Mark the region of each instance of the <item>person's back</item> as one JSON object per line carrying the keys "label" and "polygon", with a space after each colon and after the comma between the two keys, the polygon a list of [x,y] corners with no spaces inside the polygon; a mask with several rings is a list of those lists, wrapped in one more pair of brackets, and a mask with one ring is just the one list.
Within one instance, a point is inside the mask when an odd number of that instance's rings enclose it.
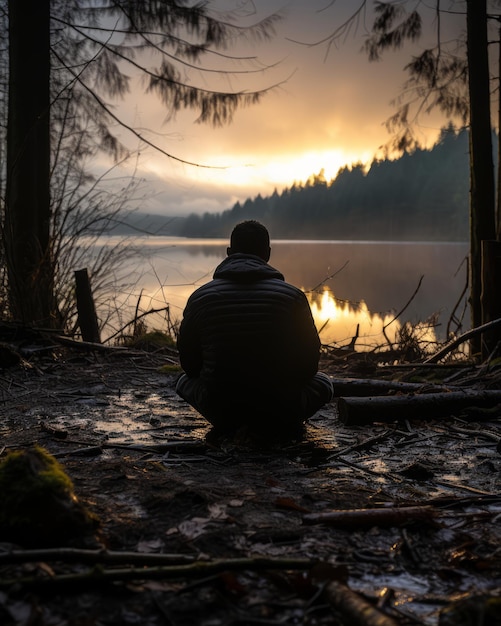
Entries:
{"label": "person's back", "polygon": [[[285,282],[283,275],[267,263],[270,253],[268,232],[260,223],[249,221],[238,225],[233,231],[228,256],[216,269],[213,280],[193,293],[186,306],[178,340],[180,359],[185,375],[178,381],[177,392],[215,425],[229,430],[245,424],[261,429],[276,425],[281,431],[289,424],[296,426],[332,398],[332,388],[326,376],[317,373],[320,343],[307,300],[302,291]],[[315,381],[316,408],[306,407],[305,389]]]}

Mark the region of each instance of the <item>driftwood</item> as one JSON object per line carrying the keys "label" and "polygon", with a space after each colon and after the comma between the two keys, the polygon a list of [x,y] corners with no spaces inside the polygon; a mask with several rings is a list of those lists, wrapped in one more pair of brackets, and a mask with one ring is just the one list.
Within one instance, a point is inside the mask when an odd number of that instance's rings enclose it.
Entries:
{"label": "driftwood", "polygon": [[[463,411],[467,409],[492,409],[501,403],[501,390],[487,390],[481,391],[467,390],[444,393],[434,393],[412,394],[394,396],[348,397],[340,397],[337,401],[338,414],[342,423],[346,425],[363,425],[375,422],[391,422],[406,419],[430,419],[449,416],[459,411]],[[477,420],[480,415],[476,415]]]}
{"label": "driftwood", "polygon": [[427,506],[410,506],[406,507],[394,507],[384,508],[362,509],[335,510],[326,512],[306,514],[302,519],[304,524],[326,524],[334,526],[353,529],[368,528],[375,526],[384,527],[397,526],[417,520],[424,521],[429,521],[437,514],[435,510]]}
{"label": "driftwood", "polygon": [[398,622],[380,611],[359,594],[353,591],[345,585],[336,581],[332,581],[325,586],[324,594],[329,603],[351,624],[355,626],[398,626]]}

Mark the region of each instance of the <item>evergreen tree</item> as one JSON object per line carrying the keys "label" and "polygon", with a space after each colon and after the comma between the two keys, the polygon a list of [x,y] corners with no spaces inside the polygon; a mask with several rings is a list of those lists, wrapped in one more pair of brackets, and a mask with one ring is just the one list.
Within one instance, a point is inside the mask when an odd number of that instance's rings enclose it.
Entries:
{"label": "evergreen tree", "polygon": [[[198,111],[198,122],[219,125],[230,122],[236,108],[257,103],[268,90],[227,92],[208,88],[204,79],[196,80],[199,75],[230,74],[232,57],[223,51],[242,37],[260,39],[273,36],[277,14],[254,24],[231,23],[225,14],[216,14],[209,3],[194,4],[186,0],[105,0],[99,3],[89,3],[84,0],[38,0],[27,13],[25,5],[17,0],[3,0],[1,10],[9,25],[9,109],[7,141],[8,148],[6,172],[7,186],[2,233],[8,271],[9,304],[11,315],[24,323],[57,325],[54,273],[58,261],[51,246],[50,171],[57,167],[53,154],[62,154],[61,145],[77,135],[84,135],[86,150],[100,149],[117,158],[127,152],[117,133],[126,133],[172,158],[177,158],[156,146],[144,133],[124,123],[107,100],[115,101],[127,95],[131,88],[131,74],[142,74],[146,79],[146,92],[158,95],[165,107],[167,119],[186,107]],[[210,55],[218,59],[220,71],[203,63]],[[252,67],[232,72],[253,72]]]}
{"label": "evergreen tree", "polygon": [[322,174],[310,176],[304,184],[296,183],[279,193],[275,190],[270,197],[264,198],[260,195],[243,203],[237,202],[233,208],[215,216],[211,232],[201,232],[196,216],[190,216],[182,233],[186,236],[227,236],[234,224],[244,219],[264,219],[274,238],[357,239],[387,240],[392,239],[463,241],[468,239],[468,150],[469,132],[465,129],[458,131],[450,126],[443,129],[437,144],[428,150],[417,148],[395,160],[385,159],[373,161],[368,170],[360,164],[343,167],[332,181],[326,181]]}

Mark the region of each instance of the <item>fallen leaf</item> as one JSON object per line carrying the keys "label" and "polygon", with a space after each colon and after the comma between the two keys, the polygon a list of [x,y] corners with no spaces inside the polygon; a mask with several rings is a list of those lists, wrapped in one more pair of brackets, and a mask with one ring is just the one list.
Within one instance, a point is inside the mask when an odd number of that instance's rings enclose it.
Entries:
{"label": "fallen leaf", "polygon": [[212,520],[205,518],[192,518],[191,520],[187,520],[182,522],[178,525],[178,529],[181,534],[187,539],[194,539],[203,534],[207,526]]}
{"label": "fallen leaf", "polygon": [[138,542],[137,547],[137,551],[143,553],[152,553],[159,552],[163,548],[164,544],[161,539],[152,539],[154,540],[142,541]]}
{"label": "fallen leaf", "polygon": [[226,505],[222,504],[214,503],[208,505],[209,515],[210,513],[210,519],[215,520],[225,520],[229,517],[226,511]]}
{"label": "fallen leaf", "polygon": [[243,506],[244,502],[244,500],[237,499],[233,499],[228,502],[228,506],[236,508],[236,507],[240,507]]}

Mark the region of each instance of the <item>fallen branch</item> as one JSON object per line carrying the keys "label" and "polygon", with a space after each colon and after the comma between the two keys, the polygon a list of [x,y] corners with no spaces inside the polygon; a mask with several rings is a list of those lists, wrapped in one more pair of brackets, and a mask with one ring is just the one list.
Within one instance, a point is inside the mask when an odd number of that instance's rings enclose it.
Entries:
{"label": "fallen branch", "polygon": [[[160,443],[146,444],[129,444],[109,443],[105,442],[76,449],[54,453],[53,456],[58,457],[70,455],[94,456],[100,454],[105,449],[118,449],[134,451],[145,453],[152,453],[156,454],[169,452],[178,453],[188,452],[189,453],[198,452],[203,453],[207,451],[207,446],[205,442],[201,440],[190,440],[186,441],[168,441]],[[65,440],[59,443],[81,445],[81,442]]]}
{"label": "fallen branch", "polygon": [[301,558],[282,558],[278,559],[263,557],[250,558],[222,559],[210,561],[197,561],[191,564],[140,568],[112,569],[105,570],[98,566],[86,572],[75,574],[63,574],[45,578],[30,577],[26,578],[0,579],[0,589],[7,589],[13,586],[29,589],[54,589],[64,587],[100,586],[106,583],[122,581],[157,579],[169,579],[204,578],[224,571],[265,570],[279,569],[290,570],[308,570],[318,563],[317,560]]}
{"label": "fallen branch", "polygon": [[[337,403],[337,407],[340,421],[346,425],[365,425],[375,422],[391,422],[406,419],[419,419],[423,420],[449,416],[459,411],[469,410],[468,418],[478,419],[482,414],[478,411],[474,414],[474,409],[481,409],[492,408],[501,403],[501,390],[486,390],[478,391],[466,389],[462,391],[454,391],[447,393],[430,393],[389,396],[355,397],[339,397]],[[488,415],[492,418],[492,414]]]}
{"label": "fallen branch", "polygon": [[338,527],[343,527],[352,529],[357,528],[369,528],[375,526],[384,527],[399,526],[406,523],[418,520],[423,521],[429,521],[434,518],[437,513],[432,507],[421,506],[413,506],[409,507],[398,507],[366,509],[357,509],[337,510],[325,512],[305,514],[302,519],[304,524],[327,524]]}
{"label": "fallen branch", "polygon": [[501,324],[501,318],[494,320],[470,330],[458,337],[436,353],[424,360],[425,364],[437,362],[451,352],[458,346],[475,336],[483,333]]}
{"label": "fallen branch", "polygon": [[336,581],[331,581],[325,588],[324,593],[330,604],[338,610],[347,621],[355,626],[398,626],[398,622],[380,611],[359,594],[354,592],[347,586]]}
{"label": "fallen branch", "polygon": [[109,346],[102,344],[93,342],[76,340],[60,335],[51,335],[51,339],[63,345],[82,351],[91,351],[120,353],[131,354],[134,352],[128,348],[121,346]]}
{"label": "fallen branch", "polygon": [[[62,335],[51,335],[50,338],[62,345],[84,352],[89,352],[94,351],[102,353],[107,353],[115,355],[136,356],[145,356],[147,353],[143,350],[136,349],[125,346],[118,346],[101,344],[93,342],[76,340]],[[177,360],[170,358],[162,354],[162,358],[174,364],[178,364]]]}
{"label": "fallen branch", "polygon": [[113,564],[132,564],[141,566],[152,565],[168,565],[194,563],[195,557],[189,555],[133,552],[123,552],[103,550],[90,550],[64,547],[60,548],[24,550],[13,550],[0,552],[0,565],[5,564],[20,563],[57,561],[66,563],[73,562],[92,564],[102,563]]}
{"label": "fallen branch", "polygon": [[392,428],[373,436],[365,439],[362,441],[337,451],[328,457],[328,462],[338,457],[353,451],[370,449],[374,445],[380,442],[393,432]]}

